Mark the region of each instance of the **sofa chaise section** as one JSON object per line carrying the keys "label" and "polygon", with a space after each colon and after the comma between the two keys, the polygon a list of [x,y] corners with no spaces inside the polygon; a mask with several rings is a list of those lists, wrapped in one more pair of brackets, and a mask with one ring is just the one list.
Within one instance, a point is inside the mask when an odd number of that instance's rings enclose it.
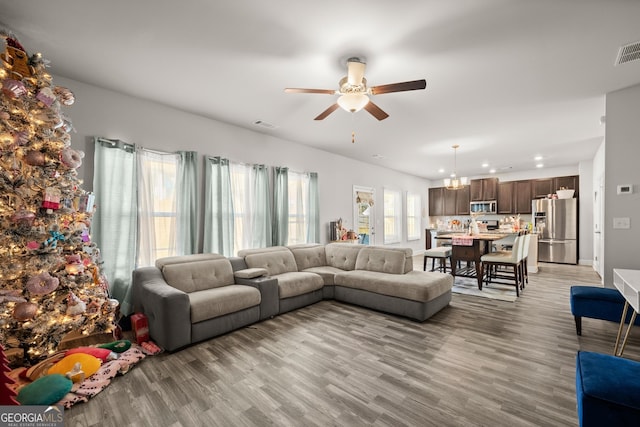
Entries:
{"label": "sofa chaise section", "polygon": [[193,343],[217,336],[238,328],[257,322],[260,318],[261,293],[256,286],[236,284],[230,260],[221,255],[215,254],[198,254],[178,257],[170,257],[157,260],[155,267],[137,268],[133,273],[133,303],[136,310],[145,313],[148,318],[150,336],[161,346],[170,352]]}
{"label": "sofa chaise section", "polygon": [[335,278],[335,299],[389,313],[403,316],[419,321],[424,321],[448,305],[451,300],[451,290],[453,283],[453,277],[447,274],[434,272],[414,271],[411,249],[370,247],[364,247],[358,253],[354,269],[337,274]]}

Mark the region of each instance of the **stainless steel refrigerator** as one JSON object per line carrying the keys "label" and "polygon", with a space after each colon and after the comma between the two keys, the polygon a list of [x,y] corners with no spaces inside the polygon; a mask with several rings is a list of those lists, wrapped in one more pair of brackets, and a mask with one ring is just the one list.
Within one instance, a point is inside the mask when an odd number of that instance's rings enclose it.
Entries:
{"label": "stainless steel refrigerator", "polygon": [[577,240],[578,230],[578,211],[577,198],[569,199],[540,199],[532,201],[532,212],[535,229],[538,233],[538,259],[542,262],[577,264],[578,256],[578,244]]}

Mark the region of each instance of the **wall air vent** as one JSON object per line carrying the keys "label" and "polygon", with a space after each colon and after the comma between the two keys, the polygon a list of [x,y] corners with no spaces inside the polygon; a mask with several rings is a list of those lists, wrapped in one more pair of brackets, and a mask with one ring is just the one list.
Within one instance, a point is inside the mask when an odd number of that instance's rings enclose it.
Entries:
{"label": "wall air vent", "polygon": [[615,66],[634,61],[640,60],[640,41],[637,41],[620,47],[617,58],[615,64]]}
{"label": "wall air vent", "polygon": [[260,120],[258,120],[253,123],[253,124],[257,126],[263,127],[269,129],[276,129],[277,127],[277,126],[267,122]]}

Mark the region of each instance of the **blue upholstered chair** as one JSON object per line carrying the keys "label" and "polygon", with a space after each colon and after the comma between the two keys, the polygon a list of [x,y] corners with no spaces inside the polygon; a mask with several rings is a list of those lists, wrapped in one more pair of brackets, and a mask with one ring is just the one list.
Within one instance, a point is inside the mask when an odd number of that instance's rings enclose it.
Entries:
{"label": "blue upholstered chair", "polygon": [[[620,322],[625,301],[624,297],[620,293],[617,289],[592,286],[572,286],[570,290],[570,299],[571,311],[575,319],[577,335],[581,335],[582,329],[582,317],[592,318],[616,322]],[[628,310],[626,320],[627,324],[630,320],[632,310]],[[640,315],[633,324],[640,325]]]}
{"label": "blue upholstered chair", "polygon": [[579,351],[576,358],[576,390],[578,418],[580,427],[597,427],[636,426],[640,424],[640,362],[610,355],[591,352]]}

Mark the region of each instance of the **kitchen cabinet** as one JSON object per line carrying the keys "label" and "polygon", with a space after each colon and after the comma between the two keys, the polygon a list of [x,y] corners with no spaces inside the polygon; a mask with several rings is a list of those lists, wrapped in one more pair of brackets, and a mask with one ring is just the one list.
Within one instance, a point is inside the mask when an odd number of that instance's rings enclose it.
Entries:
{"label": "kitchen cabinet", "polygon": [[498,192],[498,178],[484,178],[482,179],[471,180],[470,185],[470,201],[484,201],[497,200]]}
{"label": "kitchen cabinet", "polygon": [[498,204],[497,211],[498,214],[530,214],[532,209],[531,205],[532,195],[532,182],[529,180],[519,180],[521,181],[500,182],[498,185],[498,196],[497,200]]}
{"label": "kitchen cabinet", "polygon": [[437,187],[435,188],[429,188],[428,194],[429,198],[429,216],[444,216],[444,187]]}
{"label": "kitchen cabinet", "polygon": [[575,191],[574,197],[578,197],[579,183],[579,176],[566,176],[562,177],[557,177],[533,180],[533,191],[532,198],[546,198],[549,194],[553,194],[562,187],[569,189],[574,189]]}
{"label": "kitchen cabinet", "polygon": [[548,178],[544,179],[539,179],[533,180],[533,198],[546,198],[548,194],[551,194],[555,192],[553,178]]}
{"label": "kitchen cabinet", "polygon": [[456,215],[470,215],[470,186],[465,186],[465,187],[456,191]]}
{"label": "kitchen cabinet", "polygon": [[469,186],[456,190],[450,190],[443,187],[429,188],[429,216],[441,216],[464,215],[468,215],[470,211]]}
{"label": "kitchen cabinet", "polygon": [[514,189],[515,187],[514,182],[500,182],[498,185],[497,210],[497,214],[510,214],[514,212]]}
{"label": "kitchen cabinet", "polygon": [[444,215],[456,215],[456,194],[458,190],[452,190],[444,188]]}
{"label": "kitchen cabinet", "polygon": [[522,180],[520,181],[515,181],[514,186],[514,213],[524,214],[528,214],[532,213],[532,184],[530,180]]}
{"label": "kitchen cabinet", "polygon": [[566,176],[564,177],[558,177],[554,178],[554,192],[561,188],[571,189],[575,189],[574,197],[577,198],[579,190],[579,176]]}

